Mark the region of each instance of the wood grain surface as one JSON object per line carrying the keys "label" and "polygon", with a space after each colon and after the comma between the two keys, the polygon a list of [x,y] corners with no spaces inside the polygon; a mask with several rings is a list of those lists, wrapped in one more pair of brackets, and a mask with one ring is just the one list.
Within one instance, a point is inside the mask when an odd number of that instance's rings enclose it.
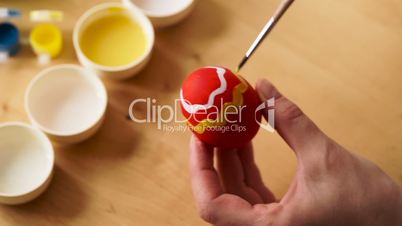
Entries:
{"label": "wood grain surface", "polygon": [[[111,226],[148,225],[205,225],[198,217],[191,192],[188,171],[188,144],[190,133],[169,133],[158,129],[156,124],[136,124],[127,119],[127,112],[130,102],[136,98],[152,97],[160,104],[173,104],[179,93],[180,86],[187,73],[195,68],[206,65],[220,65],[235,68],[250,44],[276,8],[280,0],[199,0],[191,16],[177,26],[157,31],[153,56],[147,68],[136,77],[122,82],[105,81],[108,91],[109,101],[105,124],[94,137],[80,144],[68,147],[57,145],[55,177],[49,188],[42,196],[30,203],[20,206],[0,206],[0,226],[53,226],[58,225],[91,226],[104,225]],[[286,95],[295,102],[327,133],[345,147],[373,161],[402,185],[402,1],[394,0],[298,0],[241,72],[252,84],[259,78],[268,78]],[[0,122],[13,121],[28,121],[23,106],[24,92],[30,80],[46,66],[38,65],[35,56],[26,43],[19,53],[7,63],[0,65]],[[260,131],[254,141],[257,161],[265,181],[278,197],[282,197],[295,173],[296,161],[291,150],[277,134]],[[86,10],[104,0],[39,0],[35,1],[13,0],[1,0],[0,5],[19,8],[25,13],[21,20],[15,20],[22,32],[22,37],[26,40],[34,24],[28,21],[28,11],[35,9],[59,9],[65,11],[65,20],[60,24],[65,38],[63,54],[51,64],[78,63],[72,44],[72,30],[77,19]],[[137,108],[135,114],[145,114],[145,108]]]}

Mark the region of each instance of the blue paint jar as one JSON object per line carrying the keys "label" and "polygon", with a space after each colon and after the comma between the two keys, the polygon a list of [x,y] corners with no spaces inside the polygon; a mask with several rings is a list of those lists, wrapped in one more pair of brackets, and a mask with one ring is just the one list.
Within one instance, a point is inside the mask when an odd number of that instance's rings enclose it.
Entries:
{"label": "blue paint jar", "polygon": [[19,45],[20,33],[17,27],[10,23],[6,22],[4,23],[0,23],[0,52],[2,52],[6,53],[10,56],[16,54],[19,48]]}

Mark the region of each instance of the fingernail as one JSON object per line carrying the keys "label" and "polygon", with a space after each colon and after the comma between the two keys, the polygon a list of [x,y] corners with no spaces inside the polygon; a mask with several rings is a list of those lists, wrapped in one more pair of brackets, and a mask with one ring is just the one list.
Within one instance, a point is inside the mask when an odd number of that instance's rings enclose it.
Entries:
{"label": "fingernail", "polygon": [[266,100],[271,98],[274,90],[274,88],[267,80],[263,79],[261,80],[259,80],[257,84],[257,91],[259,95],[262,100]]}

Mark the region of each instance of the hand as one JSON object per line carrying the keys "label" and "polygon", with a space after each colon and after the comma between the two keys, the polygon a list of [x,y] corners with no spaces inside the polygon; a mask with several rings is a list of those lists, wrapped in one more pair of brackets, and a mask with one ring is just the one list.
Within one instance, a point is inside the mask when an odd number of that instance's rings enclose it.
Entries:
{"label": "hand", "polygon": [[297,157],[298,163],[297,173],[288,191],[280,201],[276,201],[272,193],[264,184],[253,158],[252,144],[236,150],[226,150],[216,149],[217,161],[217,171],[214,167],[213,159],[214,155],[214,148],[204,144],[193,136],[190,146],[190,171],[193,191],[200,215],[204,220],[212,224],[222,226],[252,226],[256,225],[289,226],[317,225],[324,226],[352,226],[356,225],[391,226],[402,225],[402,189],[374,164],[363,158],[349,152],[328,137],[294,104],[284,97],[266,80],[258,81],[256,88],[263,100],[275,97],[276,129],[280,135],[294,151]]}

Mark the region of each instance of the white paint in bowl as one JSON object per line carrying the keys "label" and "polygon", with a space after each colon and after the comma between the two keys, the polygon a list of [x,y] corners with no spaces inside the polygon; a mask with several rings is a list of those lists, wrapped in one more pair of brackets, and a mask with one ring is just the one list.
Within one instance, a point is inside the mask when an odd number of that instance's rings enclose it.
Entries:
{"label": "white paint in bowl", "polygon": [[158,28],[173,25],[179,22],[188,16],[194,7],[196,0],[123,0],[125,5],[134,5],[142,10],[151,20],[153,25]]}
{"label": "white paint in bowl", "polygon": [[97,76],[89,70],[76,65],[58,65],[44,70],[37,75],[31,82],[27,90],[25,100],[26,108],[29,117],[33,124],[37,126],[47,134],[58,137],[78,135],[84,133],[97,125],[103,118],[107,104],[107,96],[105,88],[103,84]]}
{"label": "white paint in bowl", "polygon": [[133,3],[144,11],[146,15],[157,17],[165,17],[174,15],[179,13],[189,7],[193,2],[193,0],[131,0]]}
{"label": "white paint in bowl", "polygon": [[39,130],[27,124],[16,122],[9,122],[0,125],[0,202],[6,204],[19,204],[27,202],[39,196],[46,188],[50,181],[54,164],[54,150],[48,138]]}

